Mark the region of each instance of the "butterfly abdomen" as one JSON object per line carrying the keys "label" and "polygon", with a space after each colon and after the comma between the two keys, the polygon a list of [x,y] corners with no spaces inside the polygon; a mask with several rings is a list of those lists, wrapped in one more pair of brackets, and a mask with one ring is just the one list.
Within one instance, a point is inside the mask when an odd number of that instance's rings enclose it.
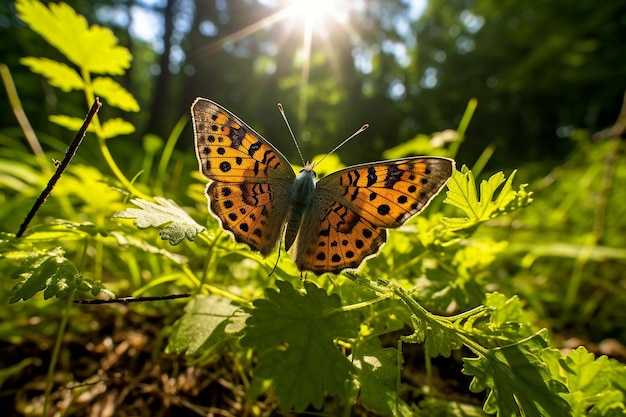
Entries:
{"label": "butterfly abdomen", "polygon": [[287,225],[285,233],[285,249],[289,250],[296,238],[304,213],[309,207],[313,198],[315,187],[315,173],[312,169],[312,165],[308,164],[298,174],[293,183],[291,188],[289,200],[289,212],[287,220]]}

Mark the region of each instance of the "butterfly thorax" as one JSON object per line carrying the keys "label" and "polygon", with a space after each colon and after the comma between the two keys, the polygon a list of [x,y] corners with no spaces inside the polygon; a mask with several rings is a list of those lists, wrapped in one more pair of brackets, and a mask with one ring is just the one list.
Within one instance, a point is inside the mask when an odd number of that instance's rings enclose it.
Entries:
{"label": "butterfly thorax", "polygon": [[285,249],[289,250],[296,238],[303,215],[310,205],[312,201],[315,189],[315,182],[316,174],[313,170],[313,165],[308,163],[300,171],[296,177],[292,185],[289,198],[289,212],[287,220],[287,224],[285,234]]}

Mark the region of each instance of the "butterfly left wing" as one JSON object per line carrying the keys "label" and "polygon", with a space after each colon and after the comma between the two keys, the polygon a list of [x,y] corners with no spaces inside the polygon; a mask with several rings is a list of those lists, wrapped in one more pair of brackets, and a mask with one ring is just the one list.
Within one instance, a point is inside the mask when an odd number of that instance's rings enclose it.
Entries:
{"label": "butterfly left wing", "polygon": [[386,240],[386,229],[398,227],[425,208],[443,187],[452,174],[454,163],[452,159],[437,157],[413,157],[358,165],[346,168],[322,178],[317,184],[316,192],[310,207],[304,217],[296,243],[294,255],[296,264],[300,270],[308,270],[318,274],[326,272],[338,272],[344,269],[358,267],[365,258],[376,253]]}
{"label": "butterfly left wing", "polygon": [[206,189],[211,213],[219,220],[222,227],[233,235],[236,241],[247,244],[250,248],[266,256],[274,250],[280,240],[288,210],[287,204],[291,185],[295,177],[295,173],[285,157],[268,141],[229,111],[215,102],[202,98],[197,98],[192,105],[192,113],[196,154],[201,172],[212,181]]}

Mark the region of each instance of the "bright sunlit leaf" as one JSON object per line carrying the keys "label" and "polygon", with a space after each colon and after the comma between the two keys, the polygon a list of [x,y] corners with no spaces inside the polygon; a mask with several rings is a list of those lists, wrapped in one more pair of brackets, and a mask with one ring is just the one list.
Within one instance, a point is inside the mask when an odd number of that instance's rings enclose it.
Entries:
{"label": "bright sunlit leaf", "polygon": [[113,118],[106,121],[102,124],[102,137],[106,139],[115,137],[121,135],[132,134],[135,130],[135,126],[129,122],[126,121],[120,118]]}
{"label": "bright sunlit leaf", "polygon": [[[51,115],[48,119],[52,122],[58,125],[66,128],[72,131],[78,131],[81,127],[85,119],[63,115]],[[93,125],[90,125],[88,129],[89,131],[93,131]]]}
{"label": "bright sunlit leaf", "polygon": [[109,77],[98,77],[93,80],[93,85],[94,93],[102,98],[105,102],[108,105],[119,108],[125,111],[134,112],[138,112],[140,109],[136,100],[132,94],[118,83]]}
{"label": "bright sunlit leaf", "polygon": [[84,83],[81,77],[74,69],[63,63],[46,58],[28,57],[20,59],[20,63],[29,67],[32,72],[40,74],[47,78],[48,83],[53,86],[59,88],[64,92],[80,89],[84,88]]}
{"label": "bright sunlit leaf", "polygon": [[118,41],[111,30],[97,25],[89,25],[85,18],[77,13],[68,5],[64,3],[51,3],[48,7],[36,0],[17,0],[15,4],[18,15],[32,30],[40,35],[49,43],[65,55],[72,63],[85,70],[96,73],[120,75],[129,67],[132,57],[127,48],[118,46]]}

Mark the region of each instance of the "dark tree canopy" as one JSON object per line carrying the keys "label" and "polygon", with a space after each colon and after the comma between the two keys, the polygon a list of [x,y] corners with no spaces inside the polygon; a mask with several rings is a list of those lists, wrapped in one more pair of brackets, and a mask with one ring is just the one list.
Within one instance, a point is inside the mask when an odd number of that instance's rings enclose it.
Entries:
{"label": "dark tree canopy", "polygon": [[[323,153],[366,122],[372,127],[357,142],[367,146],[350,144],[341,156],[347,163],[378,159],[382,151],[418,135],[456,127],[468,101],[476,97],[479,103],[459,159],[471,164],[487,145],[495,144],[495,165],[513,165],[543,159],[561,158],[569,148],[567,138],[576,127],[597,131],[614,122],[626,84],[622,36],[626,27],[626,5],[620,0],[570,2],[562,1],[500,2],[487,0],[465,1],[430,0],[423,11],[407,1],[379,0],[363,3],[341,2],[328,7],[323,1],[302,12],[291,10],[287,1],[223,1],[165,0],[154,2],[109,0],[96,5],[83,1],[69,2],[93,21],[112,27],[134,56],[133,67],[122,82],[139,98],[142,111],[134,118],[139,136],[149,132],[165,138],[196,96],[205,96],[221,103],[259,130],[291,157],[296,154],[275,105],[282,102],[307,157]],[[14,74],[20,95],[36,129],[51,131],[45,114],[37,111],[43,93],[47,110],[61,107],[78,115],[83,105],[79,96],[61,97],[18,63],[20,56],[45,54],[45,44],[21,24],[10,4],[0,6],[0,29],[2,37],[11,41],[2,43],[3,60]],[[4,94],[0,100],[0,110],[6,115],[10,110]],[[1,127],[15,126],[14,120],[4,116]],[[149,40],[137,36],[141,31],[153,34]]]}

